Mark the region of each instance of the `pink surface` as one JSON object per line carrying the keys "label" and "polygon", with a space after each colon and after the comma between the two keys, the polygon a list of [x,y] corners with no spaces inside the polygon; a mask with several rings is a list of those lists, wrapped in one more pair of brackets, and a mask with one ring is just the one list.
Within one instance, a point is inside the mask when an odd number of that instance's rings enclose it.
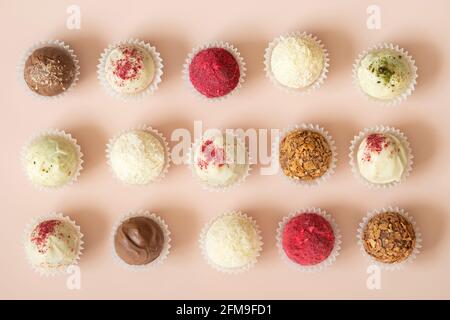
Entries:
{"label": "pink surface", "polygon": [[[450,228],[448,193],[450,189],[449,150],[450,125],[448,100],[450,64],[447,58],[450,53],[448,18],[450,3],[446,0],[424,1],[378,1],[382,14],[382,30],[367,30],[366,25],[366,9],[373,1],[316,1],[282,0],[269,2],[228,0],[225,5],[207,1],[144,1],[130,0],[126,2],[96,1],[0,1],[0,32],[3,43],[0,65],[3,75],[0,79],[2,116],[0,181],[2,218],[0,237],[0,298],[360,298],[450,298]],[[282,128],[297,122],[315,122],[327,128],[337,142],[339,157],[336,174],[319,188],[302,188],[288,183],[278,176],[261,176],[256,169],[246,183],[229,193],[208,193],[202,189],[185,166],[172,167],[163,182],[144,188],[127,188],[114,180],[106,165],[104,151],[107,139],[119,131],[146,122],[161,131],[169,138],[173,129],[182,127],[193,130],[193,120],[203,120],[205,127],[252,128]],[[399,272],[382,272],[381,290],[369,290],[366,286],[368,264],[356,245],[356,228],[366,211],[388,205],[398,205],[409,211],[416,219],[423,232],[423,250],[414,264]],[[24,257],[21,241],[23,228],[32,218],[51,211],[61,211],[77,221],[85,235],[85,249],[81,262],[81,290],[67,290],[65,277],[43,278],[31,271]],[[330,269],[318,274],[303,274],[285,264],[278,255],[275,244],[275,232],[279,220],[294,209],[306,206],[322,207],[334,216],[343,234],[341,255]],[[378,124],[391,125],[399,128],[408,136],[415,154],[414,172],[403,185],[388,191],[370,191],[352,177],[347,154],[351,139],[360,129]],[[272,38],[292,30],[308,30],[323,40],[330,53],[331,65],[328,79],[320,90],[307,97],[287,94],[274,87],[264,75],[262,60],[265,47]],[[160,50],[165,66],[162,84],[156,94],[139,102],[122,103],[107,96],[96,80],[96,64],[102,50],[109,44],[129,37],[137,37],[149,41]],[[419,84],[412,97],[398,108],[380,108],[364,100],[351,85],[351,65],[358,53],[374,44],[387,41],[399,44],[413,55],[419,68]],[[256,218],[262,229],[264,249],[257,265],[251,272],[230,276],[213,271],[202,259],[197,241],[202,225],[216,215],[232,209],[240,209]],[[19,160],[20,148],[32,134],[50,126],[66,130],[77,138],[85,155],[85,166],[78,183],[60,192],[40,192],[31,187],[22,173]],[[112,261],[109,248],[110,229],[117,218],[127,211],[144,207],[163,216],[172,232],[172,252],[163,267],[148,272],[133,273],[123,269]],[[237,47],[248,64],[247,80],[239,94],[220,104],[211,104],[198,99],[187,90],[181,78],[182,63],[194,46],[213,40],[226,40]],[[63,40],[73,47],[80,58],[81,78],[76,89],[56,103],[37,100],[26,94],[16,80],[16,66],[24,50],[35,42],[49,38]],[[81,7],[81,30],[69,30],[65,27],[67,6],[74,3]]]}

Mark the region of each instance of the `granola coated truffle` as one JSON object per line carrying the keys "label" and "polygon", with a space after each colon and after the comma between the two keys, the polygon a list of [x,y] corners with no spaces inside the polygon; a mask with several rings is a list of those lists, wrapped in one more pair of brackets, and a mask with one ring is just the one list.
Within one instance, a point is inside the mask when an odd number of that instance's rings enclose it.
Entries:
{"label": "granola coated truffle", "polygon": [[332,156],[332,150],[326,138],[320,133],[311,130],[295,129],[287,134],[281,142],[279,148],[279,160],[281,168],[286,176],[293,179],[302,181],[313,180],[322,177],[331,166]]}
{"label": "granola coated truffle", "polygon": [[415,232],[412,223],[407,220],[404,216],[396,212],[383,212],[370,219],[363,231],[362,240],[365,251],[377,261],[384,263],[391,264],[401,262],[405,260],[410,256],[414,249],[416,240]]}

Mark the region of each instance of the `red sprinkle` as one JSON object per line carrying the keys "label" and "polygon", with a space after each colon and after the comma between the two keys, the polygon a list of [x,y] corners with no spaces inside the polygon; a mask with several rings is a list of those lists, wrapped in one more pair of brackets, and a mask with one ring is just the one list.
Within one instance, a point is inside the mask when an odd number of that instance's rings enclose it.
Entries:
{"label": "red sprinkle", "polygon": [[201,51],[194,57],[189,67],[189,72],[190,80],[194,87],[202,94],[210,98],[221,97],[231,92],[238,84],[240,76],[239,66],[236,60],[232,54],[223,48],[210,48]]}
{"label": "red sprinkle", "polygon": [[113,73],[117,76],[123,80],[128,80],[136,78],[139,72],[143,67],[143,60],[141,55],[137,48],[131,47],[122,47],[122,52],[125,57],[121,59],[119,59],[115,62],[114,67]]}
{"label": "red sprinkle", "polygon": [[42,253],[45,252],[46,248],[45,247],[48,237],[54,233],[55,227],[61,224],[61,221],[57,220],[49,220],[41,222],[38,226],[37,224],[36,228],[33,231],[31,237],[31,241],[36,244],[37,248],[38,246],[38,251]]}
{"label": "red sprinkle", "polygon": [[362,160],[368,161],[372,160],[371,159],[371,154],[372,152],[379,153],[385,148],[389,145],[388,139],[385,135],[377,133],[373,133],[375,134],[370,134],[367,138],[366,147],[366,151],[364,154],[364,159]]}
{"label": "red sprinkle", "polygon": [[225,163],[225,152],[224,148],[221,148],[214,145],[212,140],[207,140],[202,143],[201,147],[201,151],[205,158],[205,160],[199,159],[198,162],[198,166],[202,169],[207,169],[208,165],[211,164],[217,165],[218,167],[222,167]]}
{"label": "red sprinkle", "polygon": [[305,266],[318,264],[328,258],[334,246],[335,240],[334,233],[330,224],[326,219],[319,215],[314,213],[305,213],[291,219],[284,227],[282,238],[282,247],[288,257],[295,262]]}

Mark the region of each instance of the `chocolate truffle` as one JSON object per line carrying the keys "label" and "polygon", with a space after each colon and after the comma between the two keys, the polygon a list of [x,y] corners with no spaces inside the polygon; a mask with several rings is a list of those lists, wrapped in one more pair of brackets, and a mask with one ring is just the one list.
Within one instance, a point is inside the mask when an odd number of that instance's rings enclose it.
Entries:
{"label": "chocolate truffle", "polygon": [[24,150],[24,164],[26,172],[30,180],[35,184],[44,187],[60,187],[70,182],[76,176],[80,160],[78,154],[76,145],[67,138],[59,135],[45,134],[34,139]]}
{"label": "chocolate truffle", "polygon": [[237,87],[240,77],[240,72],[239,65],[234,56],[228,50],[221,48],[208,48],[197,53],[192,60],[189,66],[189,77],[191,82],[195,89],[203,95],[209,98],[215,98],[225,96]]}
{"label": "chocolate truffle", "polygon": [[271,71],[276,80],[282,85],[289,88],[298,89],[305,88],[313,84],[320,76],[324,68],[325,62],[325,58],[323,50],[319,44],[313,39],[307,36],[288,36],[280,39],[273,49],[270,59]]}
{"label": "chocolate truffle", "polygon": [[357,70],[357,77],[359,85],[363,92],[372,97],[383,100],[389,100],[397,97],[404,93],[413,80],[413,73],[406,57],[397,51],[392,49],[378,49],[370,52],[362,59]]}
{"label": "chocolate truffle", "polygon": [[155,74],[155,65],[152,55],[145,49],[136,45],[127,44],[125,45],[119,45],[110,52],[106,58],[104,69],[106,79],[111,88],[118,93],[127,94],[131,94],[138,93],[144,90],[150,85],[154,78]]}
{"label": "chocolate truffle", "polygon": [[239,181],[246,173],[248,169],[249,161],[246,148],[235,136],[224,133],[211,131],[205,133],[200,143],[194,145],[193,155],[193,164],[194,172],[202,182],[212,187],[227,187]]}
{"label": "chocolate truffle", "polygon": [[44,270],[59,269],[75,263],[77,258],[80,245],[80,240],[79,233],[72,224],[67,221],[60,219],[51,219],[40,222],[33,228],[31,234],[27,235],[25,245],[25,249],[28,256],[29,260],[33,266]]}
{"label": "chocolate truffle", "polygon": [[408,258],[414,250],[416,239],[415,231],[412,224],[403,216],[396,212],[383,212],[371,218],[363,230],[362,241],[365,251],[377,261],[384,263],[391,264],[401,262]]}
{"label": "chocolate truffle", "polygon": [[150,218],[146,217],[133,217],[124,221],[118,228],[115,233],[114,242],[115,251],[120,258],[126,263],[130,265],[145,265],[157,259],[160,255],[163,249],[165,241],[163,231],[157,222]]}
{"label": "chocolate truffle", "polygon": [[205,238],[203,239],[204,243],[205,252],[209,260],[217,266],[224,269],[238,269],[254,263],[259,255],[262,245],[257,227],[250,218],[234,213],[221,216],[214,221],[206,232]]}
{"label": "chocolate truffle", "polygon": [[45,96],[54,96],[60,94],[68,89],[74,80],[76,73],[76,69],[75,64],[70,54],[64,49],[57,47],[48,46],[46,47],[38,48],[29,56],[25,63],[24,74],[25,81],[30,89],[40,95]]}
{"label": "chocolate truffle", "polygon": [[314,131],[301,129],[295,129],[287,134],[282,140],[279,147],[279,160],[281,168],[286,176],[293,179],[305,181],[312,180],[322,177],[330,167],[332,159],[332,152],[329,144],[324,136],[320,133]]}
{"label": "chocolate truffle", "polygon": [[290,219],[284,227],[282,234],[282,247],[288,258],[294,262],[304,266],[309,266],[318,264],[327,259],[330,255],[334,247],[335,241],[335,236],[331,225],[325,218],[320,215],[313,213],[302,213]]}
{"label": "chocolate truffle", "polygon": [[136,185],[144,185],[156,180],[162,175],[167,163],[165,146],[159,137],[155,133],[145,130],[132,130],[127,132],[123,133],[116,137],[109,147],[109,159],[111,167],[118,179],[126,183]]}
{"label": "chocolate truffle", "polygon": [[358,147],[357,156],[358,169],[361,176],[370,182],[376,184],[382,184],[400,181],[407,167],[407,152],[401,140],[394,135],[387,133],[373,133],[365,137]]}

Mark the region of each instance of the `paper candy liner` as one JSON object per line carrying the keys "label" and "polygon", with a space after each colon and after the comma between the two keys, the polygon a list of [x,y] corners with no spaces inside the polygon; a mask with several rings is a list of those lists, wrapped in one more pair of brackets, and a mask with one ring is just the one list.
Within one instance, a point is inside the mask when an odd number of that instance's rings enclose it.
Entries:
{"label": "paper candy liner", "polygon": [[[110,240],[110,247],[112,256],[115,261],[120,265],[126,269],[132,271],[144,271],[161,265],[166,259],[169,254],[171,246],[170,241],[171,243],[170,233],[169,229],[166,223],[162,218],[155,214],[151,213],[147,210],[140,210],[131,212],[124,215],[115,223],[112,229]],[[128,264],[119,257],[116,252],[114,243],[115,237],[117,230],[123,222],[134,217],[145,217],[150,219],[157,223],[163,232],[164,236],[164,244],[162,250],[160,254],[156,259],[145,265],[132,265]]]}
{"label": "paper candy liner", "polygon": [[[230,211],[230,212],[220,215],[208,222],[203,228],[200,234],[199,242],[202,255],[208,264],[216,270],[225,273],[230,274],[234,274],[244,272],[250,270],[254,266],[257,261],[262,249],[263,243],[259,226],[253,218],[240,211]],[[206,246],[206,239],[207,233],[214,222],[223,217],[235,215],[246,219],[251,222],[258,235],[259,239],[259,246],[258,250],[257,255],[254,260],[250,262],[244,266],[237,268],[225,268],[218,265],[212,261],[209,257],[207,253]]]}
{"label": "paper candy liner", "polygon": [[[170,165],[170,158],[169,147],[167,142],[164,136],[158,131],[149,126],[145,125],[140,125],[130,129],[121,131],[110,139],[106,146],[106,153],[107,163],[110,170],[113,175],[118,181],[127,186],[147,186],[153,183],[161,181],[166,175],[169,169]],[[123,134],[131,132],[136,130],[140,130],[148,132],[155,136],[162,144],[164,148],[165,158],[165,165],[159,176],[153,180],[149,181],[144,184],[132,184],[122,180],[118,177],[112,167],[110,159],[110,155],[113,146],[117,138]]]}
{"label": "paper candy liner", "polygon": [[[246,71],[245,63],[242,57],[236,48],[232,45],[226,42],[220,41],[216,41],[210,43],[199,46],[193,49],[191,53],[189,53],[183,65],[183,78],[188,88],[198,97],[205,100],[210,101],[222,101],[239,91],[245,81]],[[189,72],[189,68],[191,63],[193,59],[199,52],[211,48],[221,48],[227,50],[234,57],[237,62],[239,67],[240,75],[239,81],[236,87],[226,95],[218,97],[214,97],[210,98],[200,93],[193,85],[190,80]]]}
{"label": "paper candy liner", "polygon": [[[73,50],[67,44],[62,41],[56,40],[50,40],[46,41],[43,41],[36,43],[26,50],[17,68],[17,77],[26,92],[28,92],[30,95],[40,99],[54,100],[61,97],[71,90],[75,87],[79,79],[80,74],[80,70],[79,61]],[[73,81],[67,89],[61,93],[53,96],[44,96],[37,93],[29,88],[25,80],[24,75],[25,66],[26,62],[36,49],[42,48],[47,46],[60,48],[66,51],[71,57],[73,61],[75,68],[75,73]]]}
{"label": "paper candy liner", "polygon": [[[301,124],[297,125],[294,125],[282,130],[278,138],[275,139],[272,148],[272,159],[278,166],[280,175],[289,181],[294,183],[298,185],[309,186],[318,186],[323,182],[329,179],[334,172],[336,167],[337,159],[337,153],[335,143],[330,134],[318,125],[310,124]],[[297,130],[307,130],[319,133],[324,137],[329,145],[330,149],[332,153],[332,158],[328,169],[321,177],[311,180],[302,180],[289,177],[285,175],[281,167],[279,160],[279,147],[282,140],[290,133]]]}
{"label": "paper candy liner", "polygon": [[[377,265],[383,269],[388,270],[399,270],[404,268],[408,264],[412,263],[416,258],[420,251],[422,247],[421,243],[422,243],[421,233],[413,217],[404,210],[397,207],[388,207],[386,208],[378,209],[367,213],[367,214],[362,220],[357,231],[357,236],[358,244],[363,255],[367,257],[371,263]],[[366,252],[363,243],[363,234],[366,227],[369,221],[374,217],[380,214],[386,212],[394,212],[399,214],[404,217],[412,224],[416,239],[415,246],[412,251],[410,255],[404,260],[400,262],[390,264],[386,263],[380,262],[375,259]]]}
{"label": "paper candy liner", "polygon": [[79,241],[78,244],[78,248],[76,256],[72,264],[70,265],[76,265],[79,263],[80,257],[82,253],[84,243],[82,239],[83,235],[80,230],[79,226],[67,216],[65,216],[61,213],[51,213],[34,219],[26,225],[23,236],[23,247],[25,254],[26,259],[33,270],[43,276],[52,276],[66,274],[69,265],[57,267],[58,268],[47,268],[39,266],[34,265],[31,260],[27,253],[26,249],[26,245],[30,238],[30,236],[36,226],[42,222],[48,220],[58,220],[66,222],[71,224],[77,232]]}
{"label": "paper candy liner", "polygon": [[[284,217],[281,222],[279,222],[276,236],[277,246],[279,253],[284,261],[295,268],[303,272],[316,272],[321,271],[334,263],[336,259],[339,254],[341,247],[341,236],[340,231],[333,217],[324,211],[318,208],[302,208]],[[327,220],[331,226],[335,237],[334,245],[332,250],[329,256],[324,260],[316,265],[304,266],[293,261],[287,256],[283,248],[282,244],[283,232],[286,224],[292,219],[306,213],[313,213],[321,216]]]}
{"label": "paper candy liner", "polygon": [[[123,100],[135,100],[140,99],[157,90],[163,74],[163,61],[155,47],[150,45],[150,44],[140,40],[132,38],[115,44],[109,45],[101,55],[97,69],[98,80],[102,86],[110,96]],[[153,59],[155,70],[154,76],[152,81],[146,89],[135,93],[122,93],[118,92],[111,87],[106,78],[105,71],[105,67],[107,59],[112,50],[116,49],[119,45],[128,45],[137,46],[147,51]]]}
{"label": "paper candy liner", "polygon": [[[315,36],[307,32],[303,32],[297,31],[276,38],[271,42],[265,50],[264,61],[266,77],[274,84],[278,87],[285,91],[295,93],[308,94],[320,88],[326,79],[328,74],[329,62],[330,62],[329,55],[327,50],[321,41]],[[291,37],[300,38],[307,38],[312,40],[322,49],[324,60],[323,70],[317,79],[310,85],[306,87],[302,88],[291,88],[284,85],[280,83],[272,73],[271,63],[272,51],[283,39]]]}
{"label": "paper candy liner", "polygon": [[[54,129],[49,129],[32,136],[28,142],[22,147],[21,153],[21,157],[22,167],[24,172],[31,184],[41,191],[46,190],[56,190],[71,185],[76,182],[83,168],[83,155],[79,146],[75,138],[74,138],[69,134],[62,130]],[[66,183],[60,186],[44,186],[32,181],[29,177],[26,167],[26,157],[27,151],[30,145],[36,140],[47,136],[55,137],[59,137],[63,138],[73,144],[77,155],[78,160],[78,164],[77,168],[73,173],[71,179]]]}
{"label": "paper candy liner", "polygon": [[[196,173],[195,168],[194,153],[197,148],[202,142],[203,136],[195,141],[192,145],[188,152],[188,157],[187,162],[191,171],[192,175],[195,179],[199,181],[203,189],[208,191],[215,192],[228,191],[235,188],[245,182],[247,178],[250,174],[252,168],[251,167],[252,160],[249,154],[248,149],[245,145],[245,141],[244,141],[234,134],[230,134],[237,140],[237,144],[244,145],[246,154],[246,159],[247,165],[243,174],[240,178],[233,183],[229,185],[217,186],[208,184],[208,183],[200,180]],[[221,132],[224,134],[226,132]]]}
{"label": "paper candy liner", "polygon": [[[353,175],[360,181],[368,187],[372,189],[386,189],[401,184],[410,174],[412,170],[413,160],[413,156],[411,148],[409,143],[405,135],[401,131],[397,129],[392,127],[382,126],[376,126],[371,128],[366,128],[359,133],[358,136],[355,136],[351,143],[350,148],[349,156],[350,160],[350,164]],[[373,183],[369,181],[360,174],[358,166],[357,157],[358,149],[361,143],[366,137],[372,133],[376,133],[387,134],[391,135],[397,138],[405,149],[407,160],[407,164],[400,181],[396,181],[388,183],[381,184]]]}
{"label": "paper candy liner", "polygon": [[[365,51],[360,53],[353,65],[352,75],[353,79],[353,83],[360,93],[370,101],[372,101],[384,106],[396,106],[407,99],[412,93],[415,89],[417,82],[418,75],[417,72],[418,68],[416,66],[415,61],[411,55],[405,50],[397,45],[390,43],[383,43],[374,46]],[[360,87],[357,73],[361,62],[368,54],[374,51],[382,50],[383,49],[395,50],[397,54],[402,56],[407,59],[410,69],[411,73],[411,77],[409,86],[403,93],[398,96],[394,98],[389,100],[379,99],[371,96],[365,93]]]}

